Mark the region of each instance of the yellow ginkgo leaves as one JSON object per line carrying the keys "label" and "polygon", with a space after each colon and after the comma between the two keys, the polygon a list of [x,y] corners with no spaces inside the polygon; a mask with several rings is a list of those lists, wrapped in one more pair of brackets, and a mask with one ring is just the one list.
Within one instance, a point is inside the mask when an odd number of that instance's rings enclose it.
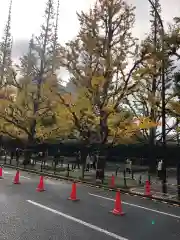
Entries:
{"label": "yellow ginkgo leaves", "polygon": [[171,101],[169,104],[170,109],[178,115],[180,115],[180,103],[179,102]]}
{"label": "yellow ginkgo leaves", "polygon": [[72,94],[70,93],[66,93],[61,96],[61,97],[63,101],[63,103],[65,103],[67,105],[72,106],[74,104],[74,100]]}
{"label": "yellow ginkgo leaves", "polygon": [[93,77],[91,81],[92,88],[99,88],[97,87],[102,88],[105,82],[105,80],[104,76],[99,76],[97,77]]}
{"label": "yellow ginkgo leaves", "polygon": [[154,122],[148,117],[144,117],[136,119],[135,119],[137,126],[141,129],[147,129],[159,126],[161,124],[159,123]]}

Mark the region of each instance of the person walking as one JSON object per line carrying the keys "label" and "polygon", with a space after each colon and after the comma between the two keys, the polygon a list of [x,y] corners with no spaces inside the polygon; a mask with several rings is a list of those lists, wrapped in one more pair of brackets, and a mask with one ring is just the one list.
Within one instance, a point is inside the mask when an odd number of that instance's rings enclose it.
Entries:
{"label": "person walking", "polygon": [[132,168],[132,161],[129,159],[126,160],[126,166],[125,164],[126,173],[127,171],[130,175]]}
{"label": "person walking", "polygon": [[162,170],[163,164],[163,160],[159,160],[157,166],[157,174],[159,179],[161,180],[162,178]]}
{"label": "person walking", "polygon": [[86,171],[89,171],[90,167],[91,161],[90,155],[88,153],[86,160]]}

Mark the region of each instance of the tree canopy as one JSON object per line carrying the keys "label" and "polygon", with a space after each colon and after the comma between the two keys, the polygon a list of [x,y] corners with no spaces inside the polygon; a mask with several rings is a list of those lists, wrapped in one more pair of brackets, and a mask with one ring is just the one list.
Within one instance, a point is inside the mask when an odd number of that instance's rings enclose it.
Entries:
{"label": "tree canopy", "polygon": [[[31,143],[48,139],[67,138],[72,136],[88,143],[94,142],[115,144],[148,141],[153,144],[161,140],[161,134],[159,130],[162,120],[162,60],[164,64],[164,71],[166,82],[166,132],[167,136],[173,129],[178,135],[180,110],[179,95],[179,90],[175,76],[180,57],[179,53],[180,43],[180,25],[179,16],[175,16],[162,37],[162,27],[160,23],[161,9],[159,1],[155,0],[155,9],[150,7],[151,23],[151,28],[148,35],[141,41],[133,33],[133,27],[136,22],[135,7],[123,0],[107,1],[98,0],[87,12],[80,12],[76,14],[81,28],[73,40],[68,41],[65,45],[61,45],[58,38],[59,1],[47,0],[45,8],[44,20],[39,35],[30,39],[28,52],[20,58],[20,64],[14,67],[11,55],[12,42],[11,29],[11,4],[9,10],[8,19],[0,46],[0,96],[1,100],[0,109],[0,129],[1,135],[5,135],[22,140],[26,139]],[[63,86],[63,80],[60,76],[61,69],[65,69],[69,77],[69,82],[75,86],[75,92],[68,92],[67,88]],[[171,119],[176,119],[175,123],[168,124]]]}

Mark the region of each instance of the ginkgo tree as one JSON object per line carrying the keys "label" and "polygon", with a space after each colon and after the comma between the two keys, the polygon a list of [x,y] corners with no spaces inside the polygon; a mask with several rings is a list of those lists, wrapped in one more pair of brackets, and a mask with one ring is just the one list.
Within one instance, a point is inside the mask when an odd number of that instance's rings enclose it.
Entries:
{"label": "ginkgo tree", "polygon": [[180,127],[179,129],[180,115],[180,75],[178,71],[176,74],[175,72],[174,84],[175,82],[174,87],[174,98],[171,99],[171,101],[169,101],[168,105],[168,109],[167,109],[169,113],[170,116],[176,119],[175,124],[174,131],[176,131],[178,144],[179,144],[179,135]]}
{"label": "ginkgo tree", "polygon": [[[71,115],[66,107],[60,101],[56,101],[55,103],[54,101],[54,105],[51,110],[52,110],[54,120],[55,120],[54,124],[52,124],[52,119],[50,116],[50,120],[51,124],[48,124],[48,127],[46,124],[42,124],[42,122],[38,122],[37,125],[37,131],[36,133],[38,138],[42,140],[42,141],[47,140],[61,138],[68,138],[69,135],[71,135],[74,129],[74,123]],[[49,98],[52,99],[52,98],[53,97]]]}
{"label": "ginkgo tree", "polygon": [[[8,105],[9,112],[4,111],[1,115],[3,119],[12,124],[26,135],[30,142],[33,142],[34,138],[39,138],[43,140],[52,136],[61,131],[66,135],[73,131],[77,131],[82,139],[88,143],[93,141],[97,141],[104,144],[110,141],[110,138],[117,139],[122,135],[130,137],[139,131],[140,127],[134,123],[132,118],[128,118],[124,117],[124,98],[136,91],[139,86],[139,82],[137,77],[140,63],[149,57],[148,53],[146,48],[138,48],[137,41],[132,35],[132,30],[135,19],[134,8],[125,1],[121,0],[111,1],[102,1],[98,0],[92,9],[87,13],[81,12],[78,16],[80,26],[80,31],[75,40],[68,42],[65,47],[59,47],[57,52],[59,64],[67,69],[70,75],[70,79],[77,87],[78,91],[76,96],[67,93],[62,95],[58,90],[57,81],[53,84],[53,79],[55,68],[52,73],[52,61],[44,63],[44,59],[47,54],[52,57],[52,52],[49,50],[46,40],[49,36],[46,31],[39,35],[44,39],[35,39],[40,43],[40,47],[36,42],[32,42],[28,56],[24,57],[22,60],[21,72],[23,72],[23,78],[16,90],[17,92],[16,100]],[[52,1],[49,0],[47,6],[49,10],[46,15],[47,19],[46,24],[49,32],[48,14],[52,16]],[[43,57],[40,55],[34,62],[33,60],[42,48],[47,50],[43,52]],[[150,127],[146,122],[146,128]],[[41,62],[40,67],[38,64],[39,60]],[[48,44],[52,42],[50,38]],[[41,71],[39,75],[39,67]]]}
{"label": "ginkgo tree", "polygon": [[[26,124],[26,132],[29,145],[34,144],[40,135],[42,140],[42,135],[44,138],[48,137],[48,134],[43,135],[42,132],[43,129],[47,129],[47,125],[54,125],[55,121],[55,117],[52,111],[53,104],[47,98],[48,86],[51,81],[54,85],[54,76],[56,79],[56,86],[58,86],[58,80],[56,77],[56,72],[59,67],[57,59],[58,53],[58,42],[57,33],[58,27],[59,5],[59,1],[58,1],[56,14],[54,13],[55,5],[53,0],[47,0],[46,3],[44,18],[44,22],[41,26],[38,36],[33,36],[31,40],[30,40],[28,52],[20,58],[20,63],[17,67],[20,72],[22,79],[20,79],[21,84],[19,85],[17,90],[18,94],[17,93],[16,107],[18,111],[22,116],[20,116],[21,120],[24,118],[25,122],[22,122],[22,125]],[[46,125],[46,127],[42,127]],[[23,108],[20,110],[18,109]]]}
{"label": "ginkgo tree", "polygon": [[[57,105],[61,109],[60,114],[62,120],[66,121],[65,126],[71,126],[71,129],[76,129],[79,133],[79,135],[85,142],[90,143],[95,141],[97,142],[104,143],[102,141],[101,132],[103,127],[101,121],[101,117],[98,109],[94,103],[94,97],[96,94],[97,89],[102,88],[102,81],[103,77],[100,78],[98,77],[95,82],[95,78],[92,79],[92,88],[83,88],[79,89],[77,96],[73,98],[72,94],[68,93],[62,95],[56,92],[56,88],[51,90],[54,91],[53,97],[55,95],[57,96],[56,103],[59,101]],[[108,132],[107,135],[107,139],[105,143],[109,142],[116,143],[123,143],[123,141],[127,141],[132,142],[131,138],[135,139],[137,133],[138,135],[142,129],[148,129],[157,126],[157,123],[152,121],[148,118],[139,117],[139,119],[135,119],[134,116],[123,109],[119,109],[115,110],[112,102],[111,102],[104,106],[103,111],[108,114],[107,123]],[[99,78],[100,80],[100,84],[98,84]],[[67,115],[64,115],[64,110]],[[62,112],[62,106],[64,107]]]}
{"label": "ginkgo tree", "polygon": [[19,128],[19,124],[17,121],[15,127],[13,119],[9,116],[11,116],[12,111],[15,101],[16,92],[15,88],[9,87],[5,86],[7,87],[2,88],[0,92],[0,97],[1,101],[0,108],[0,129],[1,135],[8,136],[12,138],[20,139],[24,132],[23,130]]}
{"label": "ginkgo tree", "polygon": [[[86,139],[90,139],[91,132],[89,128],[93,129],[97,133],[99,142],[103,144],[108,141],[110,130],[108,126],[108,121],[114,115],[119,114],[119,109],[123,109],[124,98],[136,91],[139,83],[136,77],[139,73],[138,71],[140,63],[144,60],[148,58],[148,53],[146,48],[139,49],[136,43],[136,39],[132,35],[132,30],[135,19],[134,8],[125,1],[121,0],[111,1],[102,1],[98,0],[92,9],[87,13],[81,12],[78,17],[81,28],[75,40],[68,42],[65,47],[61,47],[60,54],[60,59],[61,65],[67,69],[70,74],[70,79],[76,86],[78,90],[77,103],[73,107],[66,103],[65,104],[73,116],[76,127],[78,127],[81,136]],[[85,105],[79,108],[79,104],[78,100]],[[62,96],[60,97],[63,101]]]}
{"label": "ginkgo tree", "polygon": [[[115,144],[120,143],[131,143],[136,140],[136,137],[141,134],[141,129],[148,129],[157,125],[156,123],[151,121],[148,117],[144,118],[134,119],[131,114],[127,115],[127,112],[119,108],[115,109],[112,101],[108,102],[101,110],[105,113],[107,117],[106,122],[107,134],[105,143],[102,134],[104,134],[104,126],[102,122],[102,117],[96,104],[96,97],[102,87],[103,87],[104,77],[92,77],[92,83],[91,88],[80,88],[75,98],[69,92],[63,95],[57,92],[56,89],[52,89],[53,94],[52,95],[57,97],[56,102],[60,102],[57,104],[62,107],[63,104],[67,113],[66,118],[62,121],[66,121],[65,125],[69,124],[72,130],[76,130],[79,134],[78,138],[81,138],[84,142],[86,144],[97,142],[102,144],[109,143]],[[84,168],[82,168],[82,176],[84,176]],[[59,113],[63,115],[63,112]],[[84,161],[85,164],[85,158]]]}
{"label": "ginkgo tree", "polygon": [[0,118],[2,123],[1,126],[1,132],[14,138],[21,138],[22,141],[27,141],[34,138],[31,131],[32,121],[36,120],[37,125],[36,130],[35,140],[44,140],[49,137],[50,130],[56,128],[62,128],[58,124],[59,121],[56,121],[56,114],[55,112],[56,108],[56,104],[53,99],[49,94],[50,90],[50,86],[58,85],[55,77],[50,77],[42,84],[41,89],[39,101],[39,106],[38,111],[34,115],[33,103],[36,96],[36,92],[37,86],[32,83],[32,79],[27,77],[19,80],[19,87],[11,89],[6,88],[1,91],[1,97]]}

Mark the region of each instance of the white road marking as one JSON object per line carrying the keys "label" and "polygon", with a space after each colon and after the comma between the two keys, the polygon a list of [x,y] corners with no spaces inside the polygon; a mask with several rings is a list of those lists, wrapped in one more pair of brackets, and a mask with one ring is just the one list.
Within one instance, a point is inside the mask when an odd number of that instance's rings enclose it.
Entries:
{"label": "white road marking", "polygon": [[[31,180],[31,178],[24,176],[20,175],[20,178],[22,178],[26,179]],[[4,171],[4,175],[5,174],[13,175],[15,173],[10,173],[6,171]]]}
{"label": "white road marking", "polygon": [[94,230],[105,234],[115,239],[122,240],[127,240],[129,239],[125,238],[113,233],[101,228],[86,222],[82,220],[66,214],[61,212],[48,207],[39,203],[35,202],[31,200],[27,200],[27,202],[32,204],[36,206],[51,212],[55,214],[59,215],[65,218],[80,224],[85,226]]}
{"label": "white road marking", "polygon": [[24,176],[21,176],[20,174],[20,178],[22,178],[30,180],[32,179]]}
{"label": "white road marking", "polygon": [[[127,202],[122,201],[123,204],[128,205],[134,207],[140,208],[148,211],[155,212],[159,214],[165,215],[168,216],[175,218],[176,218],[180,219],[180,216],[169,213],[164,212],[149,208],[141,206],[141,205],[132,204]],[[114,199],[102,196],[96,194],[88,193],[89,195],[99,198],[105,199],[111,201],[115,201]]]}
{"label": "white road marking", "polygon": [[54,181],[51,179],[49,179],[45,178],[45,182],[48,184],[51,184],[54,185],[52,184],[57,185],[60,183],[56,181]]}

